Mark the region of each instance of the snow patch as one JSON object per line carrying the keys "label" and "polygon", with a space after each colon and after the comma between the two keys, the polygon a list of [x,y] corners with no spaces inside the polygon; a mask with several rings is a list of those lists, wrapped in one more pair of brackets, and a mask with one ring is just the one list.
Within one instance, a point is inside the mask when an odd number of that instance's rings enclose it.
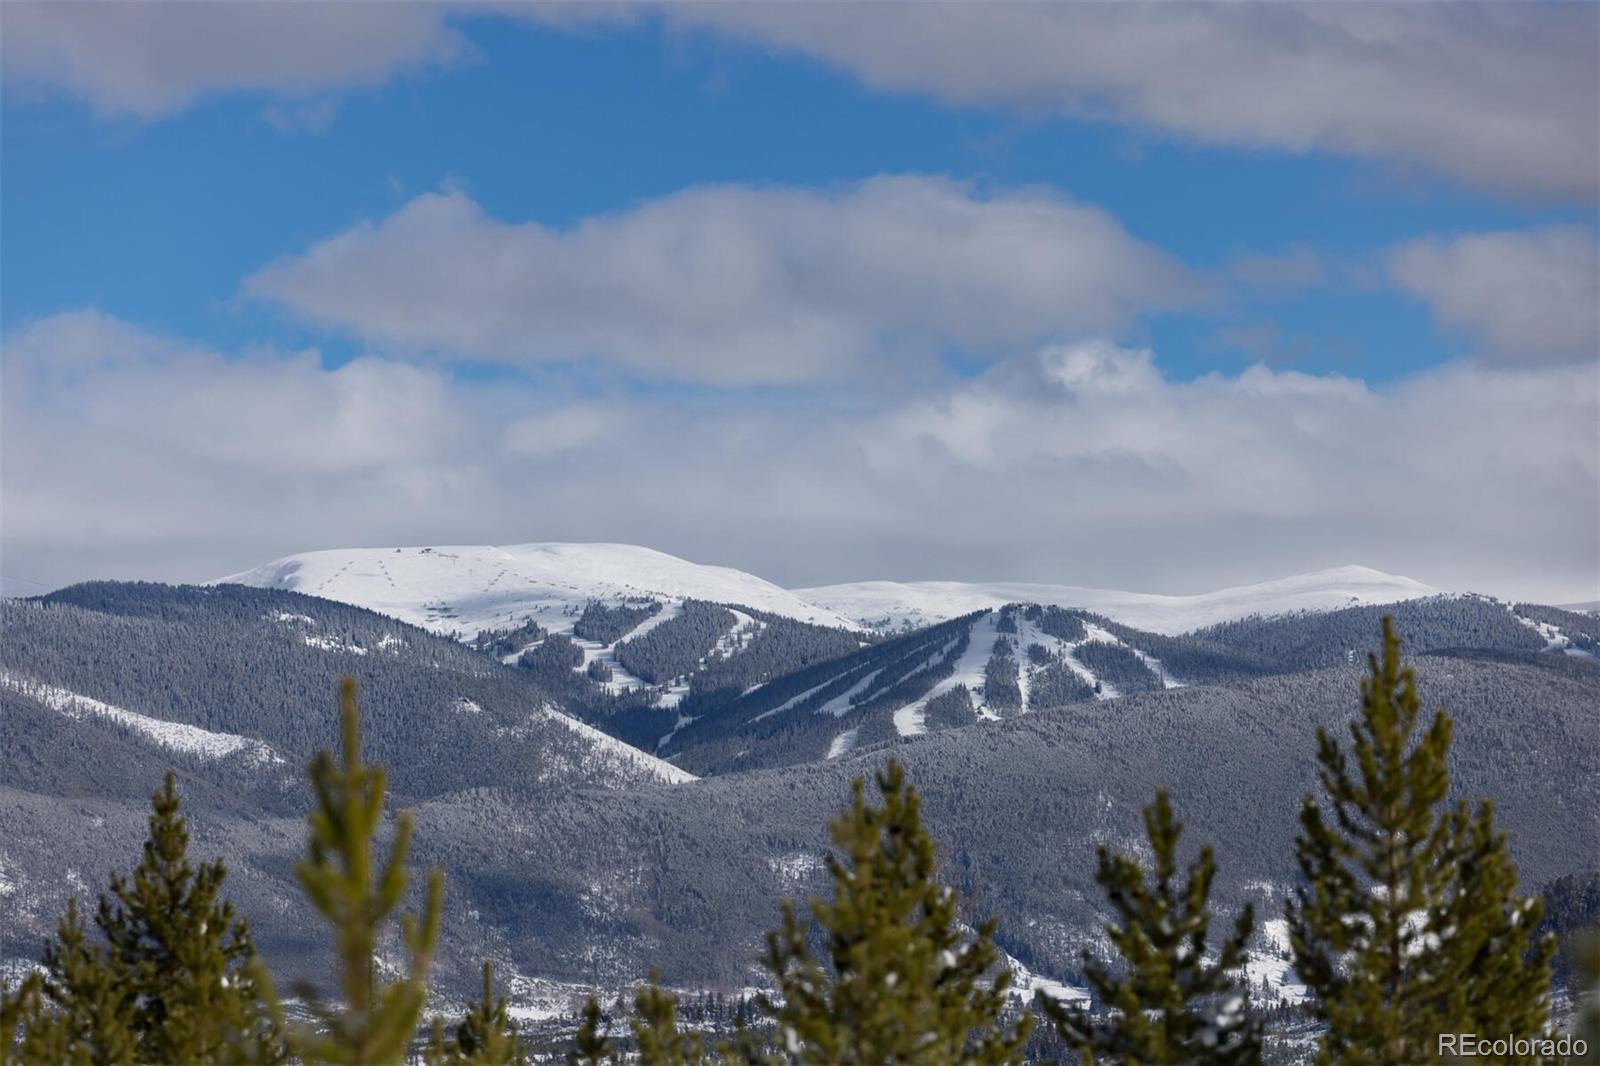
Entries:
{"label": "snow patch", "polygon": [[969,631],[968,645],[953,667],[951,675],[938,682],[925,696],[897,710],[895,716],[895,723],[902,736],[909,735],[900,728],[903,721],[907,728],[924,722],[927,704],[932,700],[952,690],[959,685],[965,685],[973,694],[978,717],[997,721],[998,717],[981,702],[986,668],[997,634],[998,614],[992,609],[973,621]]}
{"label": "snow patch", "polygon": [[631,746],[587,724],[570,717],[547,705],[543,710],[544,716],[548,719],[564,726],[592,743],[595,748],[611,757],[624,761],[667,784],[683,784],[700,780],[695,776],[674,765]]}
{"label": "snow patch", "polygon": [[0,687],[30,698],[69,718],[98,717],[117,722],[165,748],[214,760],[240,754],[255,764],[280,764],[285,761],[267,743],[238,735],[214,732],[190,725],[170,722],[134,712],[78,694],[68,689],[31,680],[6,671],[0,671]]}
{"label": "snow patch", "polygon": [[767,859],[768,868],[788,883],[797,883],[807,880],[814,874],[824,869],[826,865],[823,859],[815,855],[802,852],[795,852]]}
{"label": "snow patch", "polygon": [[1328,611],[1355,605],[1396,602],[1440,594],[1440,590],[1417,581],[1359,566],[1347,566],[1198,595],[1163,595],[1065,585],[1024,583],[898,582],[865,582],[797,589],[795,594],[841,615],[863,622],[888,623],[880,628],[926,625],[1009,603],[1034,603],[1084,609],[1141,629],[1172,635],[1254,614],[1277,615],[1300,611]]}
{"label": "snow patch", "polygon": [[528,616],[551,631],[567,633],[590,600],[610,602],[648,597],[675,604],[690,598],[725,604],[739,604],[806,622],[852,629],[861,628],[841,615],[760,578],[732,568],[697,564],[643,547],[619,544],[534,543],[508,546],[455,546],[328,550],[295,555],[216,581],[297,591],[364,607],[445,635],[463,635],[515,626]]}
{"label": "snow patch", "polygon": [[[831,760],[847,754],[855,748],[859,732],[859,726],[842,732],[835,736],[830,744],[826,758]],[[896,721],[898,727],[898,711]]]}
{"label": "snow patch", "polygon": [[1067,984],[1035,973],[1008,953],[1004,953],[1005,965],[1012,971],[1012,982],[1007,991],[1012,998],[1031,1004],[1038,992],[1059,1003],[1087,1006],[1093,997],[1088,989]]}
{"label": "snow patch", "polygon": [[926,734],[926,701],[922,700],[896,709],[893,715],[893,723],[899,736],[906,737]]}
{"label": "snow patch", "polygon": [[1244,973],[1252,998],[1256,1003],[1271,1005],[1277,1003],[1300,1004],[1310,996],[1307,987],[1298,981],[1293,970],[1292,954],[1287,921],[1279,918],[1268,920],[1261,925],[1261,933],[1267,943],[1265,948],[1252,948],[1247,951]]}
{"label": "snow patch", "polygon": [[367,655],[367,649],[353,643],[342,641],[336,639],[309,634],[303,636],[303,642],[308,646],[324,650],[362,655]]}

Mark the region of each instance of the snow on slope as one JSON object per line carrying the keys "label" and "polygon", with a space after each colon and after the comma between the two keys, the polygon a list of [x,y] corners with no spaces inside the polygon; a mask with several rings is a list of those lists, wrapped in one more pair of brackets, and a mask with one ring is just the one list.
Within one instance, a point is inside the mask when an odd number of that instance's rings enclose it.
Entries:
{"label": "snow on slope", "polygon": [[696,776],[664,760],[657,758],[551,707],[545,707],[544,712],[547,719],[566,727],[592,744],[596,752],[610,759],[622,762],[637,770],[641,770],[664,784],[683,784],[700,780]]}
{"label": "snow on slope", "polygon": [[617,544],[533,543],[509,546],[452,546],[331,550],[294,555],[217,581],[301,592],[364,607],[443,634],[471,635],[482,629],[506,628],[528,617],[557,632],[568,632],[588,600],[615,602],[638,596],[676,602],[688,598],[743,605],[816,624],[858,628],[844,617],[751,574],[730,568],[697,564],[648,548]]}
{"label": "snow on slope", "polygon": [[1359,566],[1345,566],[1252,585],[1187,596],[1138,593],[1064,585],[1021,583],[902,582],[877,581],[797,589],[795,595],[863,624],[878,625],[887,620],[887,628],[931,624],[983,609],[1015,602],[1082,608],[1138,628],[1172,635],[1254,614],[1273,615],[1305,610],[1330,610],[1354,605],[1387,603],[1439,594],[1441,590],[1407,578]]}
{"label": "snow on slope", "polygon": [[233,734],[220,733],[181,723],[174,723],[133,712],[77,693],[65,688],[36,681],[5,671],[0,671],[0,689],[9,690],[30,698],[69,718],[80,718],[89,715],[110,720],[130,729],[162,747],[207,759],[219,759],[241,753],[252,762],[260,764],[280,764],[285,761],[264,742]]}

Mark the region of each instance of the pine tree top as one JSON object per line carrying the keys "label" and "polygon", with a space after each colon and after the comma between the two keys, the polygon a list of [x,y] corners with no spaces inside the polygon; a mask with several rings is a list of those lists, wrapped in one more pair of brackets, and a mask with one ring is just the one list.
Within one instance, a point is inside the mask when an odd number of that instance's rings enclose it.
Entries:
{"label": "pine tree top", "polygon": [[[826,861],[834,892],[831,899],[813,898],[807,903],[812,922],[803,924],[786,901],[781,930],[769,934],[764,964],[780,984],[781,1006],[763,996],[762,1006],[775,1017],[786,1053],[793,1061],[826,1063],[1017,1062],[1032,1021],[1025,1017],[1009,1034],[1000,1022],[1011,974],[1002,968],[991,981],[985,977],[999,965],[992,917],[970,932],[960,921],[955,893],[937,880],[935,844],[920,822],[920,799],[893,758],[875,776],[881,807],[867,803],[864,779],[853,782],[851,808],[831,824],[836,851]],[[811,926],[820,931],[826,952],[820,960],[811,949]]]}

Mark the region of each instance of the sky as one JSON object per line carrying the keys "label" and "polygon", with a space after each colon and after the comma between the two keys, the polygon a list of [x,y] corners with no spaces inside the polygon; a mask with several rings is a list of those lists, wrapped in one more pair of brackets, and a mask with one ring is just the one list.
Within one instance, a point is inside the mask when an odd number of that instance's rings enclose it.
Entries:
{"label": "sky", "polygon": [[1356,562],[1451,589],[1562,603],[1600,598],[1600,6],[1585,4],[1198,5],[882,4],[99,4],[68,2],[0,6],[0,592],[23,596],[89,578],[200,581],[317,548],[557,540],[637,543],[799,586],[868,579],[1032,580],[1179,594]]}

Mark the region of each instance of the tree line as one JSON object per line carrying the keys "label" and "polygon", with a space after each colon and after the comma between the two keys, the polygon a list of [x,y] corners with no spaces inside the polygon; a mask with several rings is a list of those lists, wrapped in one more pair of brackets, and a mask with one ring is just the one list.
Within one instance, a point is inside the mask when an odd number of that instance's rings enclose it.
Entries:
{"label": "tree line", "polygon": [[[867,782],[856,778],[849,805],[831,824],[830,897],[785,904],[760,960],[772,987],[726,1036],[695,1031],[682,1020],[679,1000],[654,977],[638,989],[623,1032],[591,998],[566,1056],[570,1063],[1020,1063],[1040,1020],[1056,1046],[1088,1063],[1261,1063],[1263,1025],[1242,970],[1255,916],[1247,906],[1227,930],[1213,931],[1214,857],[1208,845],[1180,864],[1181,823],[1164,791],[1143,811],[1148,858],[1100,847],[1095,878],[1105,893],[1114,963],[1084,957],[1093,999],[1088,1006],[1038,996],[1037,1013],[1009,1008],[1011,975],[995,942],[997,916],[970,927],[960,920],[957,893],[941,879],[936,843],[923,826],[920,797],[893,758]],[[419,910],[402,914],[413,822],[402,812],[385,855],[374,847],[387,796],[386,767],[364,762],[354,681],[340,687],[340,755],[321,751],[308,770],[314,799],[297,874],[309,913],[321,918],[337,950],[337,996],[307,985],[291,989],[310,1019],[291,1019],[281,992],[254,950],[248,926],[221,894],[227,872],[219,861],[194,866],[172,774],[154,796],[143,857],[129,878],[113,877],[89,928],[73,901],[37,969],[2,1000],[0,1046],[22,1063],[396,1063],[419,1055],[428,1065],[528,1063],[531,1051],[485,963],[481,996],[456,1021],[423,1020],[443,901],[443,875],[429,872]],[[1381,657],[1370,656],[1359,711],[1344,739],[1317,730],[1320,794],[1303,797],[1295,849],[1301,877],[1285,912],[1295,969],[1306,986],[1321,1062],[1404,1063],[1438,1060],[1441,1033],[1507,1036],[1490,1057],[1509,1062],[1554,1062],[1575,1052],[1600,1057],[1600,972],[1593,954],[1578,958],[1590,986],[1577,1039],[1558,1040],[1548,1026],[1553,936],[1537,934],[1543,903],[1519,892],[1506,834],[1496,826],[1492,804],[1447,803],[1452,720],[1442,709],[1427,719],[1387,618]]]}

